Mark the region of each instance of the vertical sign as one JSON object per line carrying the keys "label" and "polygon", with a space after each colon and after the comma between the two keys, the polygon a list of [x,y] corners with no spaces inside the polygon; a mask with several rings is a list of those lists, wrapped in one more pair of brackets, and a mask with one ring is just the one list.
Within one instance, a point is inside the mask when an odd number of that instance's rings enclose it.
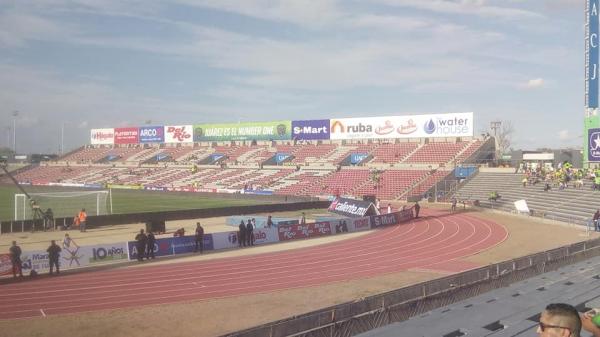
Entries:
{"label": "vertical sign", "polygon": [[600,162],[600,128],[592,128],[588,130],[588,159],[589,162]]}
{"label": "vertical sign", "polygon": [[586,36],[586,86],[586,93],[585,91],[587,108],[598,108],[598,95],[599,55],[598,45],[599,41],[599,20],[598,13],[600,0],[588,0],[588,6],[586,10],[586,19],[587,23]]}

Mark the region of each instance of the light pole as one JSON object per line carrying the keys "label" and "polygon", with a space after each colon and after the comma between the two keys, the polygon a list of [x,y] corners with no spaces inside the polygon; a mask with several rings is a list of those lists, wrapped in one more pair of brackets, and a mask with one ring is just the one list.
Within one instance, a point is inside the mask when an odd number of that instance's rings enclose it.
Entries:
{"label": "light pole", "polygon": [[7,138],[6,147],[8,149],[10,149],[11,145],[10,137],[11,135],[11,128],[10,126],[6,126],[6,134]]}
{"label": "light pole", "polygon": [[61,125],[61,135],[60,144],[59,155],[62,156],[64,149],[64,134],[65,122],[63,121]]}
{"label": "light pole", "polygon": [[13,118],[13,149],[15,156],[17,152],[16,143],[16,120],[19,114],[19,112],[20,111],[16,110],[12,112]]}

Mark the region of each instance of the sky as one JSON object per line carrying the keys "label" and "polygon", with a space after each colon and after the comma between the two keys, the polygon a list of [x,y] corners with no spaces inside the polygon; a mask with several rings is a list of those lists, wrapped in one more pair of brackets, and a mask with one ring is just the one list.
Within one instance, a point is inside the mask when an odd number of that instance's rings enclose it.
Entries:
{"label": "sky", "polygon": [[17,153],[58,153],[62,136],[65,152],[88,143],[91,128],[128,126],[313,119],[460,112],[474,112],[476,135],[488,131],[491,120],[510,121],[514,127],[513,148],[520,149],[582,147],[584,107],[584,0],[157,0],[0,0],[0,146],[12,146],[13,124],[16,124]]}

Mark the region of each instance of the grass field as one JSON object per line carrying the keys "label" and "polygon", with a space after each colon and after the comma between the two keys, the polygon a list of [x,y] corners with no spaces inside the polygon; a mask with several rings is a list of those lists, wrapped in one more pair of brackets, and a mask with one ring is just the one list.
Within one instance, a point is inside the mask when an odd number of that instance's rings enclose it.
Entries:
{"label": "grass field", "polygon": [[[113,190],[113,213],[117,214],[160,211],[192,209],[263,204],[268,203],[267,201],[248,199],[231,199],[219,197],[218,195],[207,197],[193,193],[139,191],[133,190]],[[10,220],[14,219],[14,194],[21,192],[14,186],[0,185],[0,220]],[[42,192],[73,191],[73,189],[58,187],[54,188],[50,187],[43,187],[25,186],[25,190],[29,193]],[[78,209],[78,205],[68,205],[74,208],[72,214],[75,215]],[[40,207],[44,209],[48,206],[41,203]]]}

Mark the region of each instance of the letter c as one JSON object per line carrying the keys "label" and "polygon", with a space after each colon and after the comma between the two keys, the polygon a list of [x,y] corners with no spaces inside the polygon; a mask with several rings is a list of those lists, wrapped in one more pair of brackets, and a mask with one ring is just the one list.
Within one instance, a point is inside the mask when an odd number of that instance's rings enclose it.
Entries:
{"label": "letter c", "polygon": [[590,46],[593,48],[597,48],[598,46],[597,42],[598,36],[598,34],[596,33],[594,33],[590,35]]}

